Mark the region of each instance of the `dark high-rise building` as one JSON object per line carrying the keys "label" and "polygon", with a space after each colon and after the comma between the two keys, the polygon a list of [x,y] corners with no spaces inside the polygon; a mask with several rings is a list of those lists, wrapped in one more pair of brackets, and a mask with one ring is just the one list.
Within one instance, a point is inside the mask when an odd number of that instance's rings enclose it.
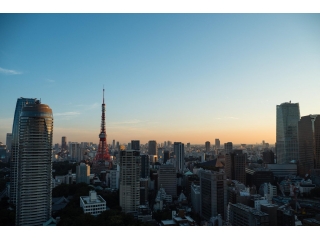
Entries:
{"label": "dark high-rise building", "polygon": [[5,162],[7,158],[7,146],[3,144],[2,143],[1,141],[0,144],[0,160],[1,162]]}
{"label": "dark high-rise building", "polygon": [[166,163],[169,158],[170,158],[170,152],[165,150],[164,152],[164,156],[163,163]]}
{"label": "dark high-rise building", "polygon": [[62,136],[61,145],[61,151],[68,150],[67,143],[67,137],[66,136]]}
{"label": "dark high-rise building", "polygon": [[158,173],[158,190],[161,187],[165,189],[166,194],[173,196],[171,197],[176,197],[177,195],[177,177],[175,167],[171,164],[163,164],[165,165],[160,165]]}
{"label": "dark high-rise building", "polygon": [[17,100],[14,117],[12,131],[12,137],[11,154],[10,175],[10,201],[12,204],[16,204],[17,188],[17,174],[18,154],[19,132],[19,127],[20,115],[23,107],[27,105],[28,104],[34,104],[36,100],[36,98],[22,98],[22,97],[18,99]]}
{"label": "dark high-rise building", "polygon": [[225,161],[225,170],[227,178],[231,180],[236,180],[244,184],[246,183],[246,177],[245,166],[247,159],[247,155],[245,152],[244,154],[242,150],[235,150],[230,153],[226,154]]}
{"label": "dark high-rise building", "polygon": [[263,163],[269,164],[273,164],[274,162],[274,153],[270,150],[265,150],[263,153]]}
{"label": "dark high-rise building", "polygon": [[144,154],[142,155],[141,156],[141,172],[140,177],[143,178],[148,178],[150,173],[150,167],[149,156]]}
{"label": "dark high-rise building", "polygon": [[131,140],[131,149],[134,150],[140,150],[140,141],[138,140]]}
{"label": "dark high-rise building", "polygon": [[229,154],[233,149],[233,145],[232,142],[228,142],[224,144],[224,146],[225,154]]}
{"label": "dark high-rise building", "polygon": [[225,173],[221,172],[217,172],[208,170],[199,170],[200,178],[200,190],[201,188],[200,195],[200,213],[202,217],[208,220],[212,217],[216,216],[221,215],[224,220],[226,215],[227,199],[227,185]]}
{"label": "dark high-rise building", "polygon": [[293,160],[298,161],[298,123],[300,119],[299,103],[291,103],[291,101],[288,103],[284,103],[277,105],[276,120],[276,144],[277,150],[276,154],[277,164],[289,163]]}
{"label": "dark high-rise building", "polygon": [[312,169],[320,168],[320,115],[310,115],[306,116],[303,116],[298,123],[299,148],[298,174],[301,176],[305,176],[305,174],[309,174]]}
{"label": "dark high-rise building", "polygon": [[215,148],[218,149],[220,148],[220,140],[219,139],[215,139]]}
{"label": "dark high-rise building", "polygon": [[112,147],[114,150],[115,148],[115,140],[113,140]]}
{"label": "dark high-rise building", "polygon": [[11,161],[11,153],[12,137],[12,133],[7,133],[6,138],[7,154],[6,161]]}
{"label": "dark high-rise building", "polygon": [[17,188],[16,211],[16,225],[23,226],[37,226],[41,225],[51,218],[52,200],[51,188],[52,166],[52,148],[53,126],[53,118],[52,111],[49,106],[36,101],[36,104],[27,104],[21,111],[19,122],[19,136],[17,174]]}
{"label": "dark high-rise building", "polygon": [[157,142],[154,140],[150,140],[148,144],[148,154],[151,155],[157,155]]}
{"label": "dark high-rise building", "polygon": [[187,143],[187,148],[190,149],[190,143]]}
{"label": "dark high-rise building", "polygon": [[135,150],[126,150],[120,152],[120,187],[119,192],[120,204],[122,211],[127,213],[137,211],[140,204],[140,163],[141,161],[140,152]]}
{"label": "dark high-rise building", "polygon": [[258,191],[260,187],[263,183],[269,183],[273,184],[274,180],[274,176],[273,172],[267,169],[261,168],[256,168],[252,169],[248,168],[245,168],[246,177],[246,181],[244,184],[251,187],[254,185]]}
{"label": "dark high-rise building", "polygon": [[176,166],[176,170],[177,172],[181,172],[183,171],[185,167],[184,152],[184,144],[180,142],[174,142],[174,155]]}
{"label": "dark high-rise building", "polygon": [[209,152],[210,150],[210,143],[211,142],[207,141],[205,143],[205,148],[206,152]]}

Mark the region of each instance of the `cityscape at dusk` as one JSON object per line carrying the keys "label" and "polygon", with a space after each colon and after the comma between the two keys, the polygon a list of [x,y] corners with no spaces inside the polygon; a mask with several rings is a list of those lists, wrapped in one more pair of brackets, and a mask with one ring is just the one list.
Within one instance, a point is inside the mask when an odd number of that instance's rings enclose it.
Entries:
{"label": "cityscape at dusk", "polygon": [[64,134],[72,141],[85,141],[96,142],[100,124],[99,119],[103,85],[106,90],[105,98],[106,106],[106,126],[108,139],[115,139],[121,143],[127,143],[136,138],[145,143],[152,139],[162,142],[166,140],[188,142],[198,144],[218,138],[225,142],[256,144],[263,140],[275,144],[276,112],[276,105],[286,101],[298,102],[300,106],[301,116],[318,113],[320,96],[316,93],[320,85],[319,79],[320,49],[319,43],[320,35],[319,24],[320,18],[318,14],[1,14],[0,19],[2,35],[0,39],[0,78],[2,89],[1,97],[3,108],[0,114],[0,141],[5,142],[5,134],[11,131],[16,98],[23,97],[40,99],[53,109],[54,123],[53,143],[59,142]]}
{"label": "cityscape at dusk", "polygon": [[[0,13],[0,79],[2,107],[0,113],[0,226],[191,226],[320,226],[320,53],[320,14],[238,14],[212,13],[208,14],[134,13],[5,14]],[[170,235],[166,232],[160,234],[155,238]]]}

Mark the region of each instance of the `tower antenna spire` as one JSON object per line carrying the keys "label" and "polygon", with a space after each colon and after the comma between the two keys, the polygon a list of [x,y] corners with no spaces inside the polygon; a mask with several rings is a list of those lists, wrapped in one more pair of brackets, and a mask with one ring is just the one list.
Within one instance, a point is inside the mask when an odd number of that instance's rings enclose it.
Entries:
{"label": "tower antenna spire", "polygon": [[105,89],[104,88],[104,84],[103,87],[103,105],[104,103],[104,93]]}

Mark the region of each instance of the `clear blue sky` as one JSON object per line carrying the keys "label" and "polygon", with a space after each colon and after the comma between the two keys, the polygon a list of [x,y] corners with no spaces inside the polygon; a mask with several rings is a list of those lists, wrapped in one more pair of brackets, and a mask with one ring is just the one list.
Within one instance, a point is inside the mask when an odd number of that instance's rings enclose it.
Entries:
{"label": "clear blue sky", "polygon": [[107,105],[106,120],[109,144],[114,139],[122,144],[138,138],[143,143],[154,139],[161,143],[166,140],[199,143],[220,138],[222,143],[230,141],[237,143],[275,142],[276,105],[288,101],[299,102],[301,116],[320,113],[320,14],[0,14],[0,99],[1,103],[0,120],[0,141],[5,142],[6,133],[11,131],[16,100],[20,97],[36,97],[52,108],[54,117],[54,143],[61,142],[61,136],[66,135],[68,141],[87,141],[98,142],[101,114],[102,90],[104,84],[106,91],[105,100]]}

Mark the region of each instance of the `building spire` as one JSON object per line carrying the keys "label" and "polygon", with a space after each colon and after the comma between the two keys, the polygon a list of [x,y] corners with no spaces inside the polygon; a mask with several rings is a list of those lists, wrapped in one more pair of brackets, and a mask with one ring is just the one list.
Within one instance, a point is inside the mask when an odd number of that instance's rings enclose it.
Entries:
{"label": "building spire", "polygon": [[105,92],[104,88],[104,84],[103,87],[103,105],[104,103],[104,90]]}

